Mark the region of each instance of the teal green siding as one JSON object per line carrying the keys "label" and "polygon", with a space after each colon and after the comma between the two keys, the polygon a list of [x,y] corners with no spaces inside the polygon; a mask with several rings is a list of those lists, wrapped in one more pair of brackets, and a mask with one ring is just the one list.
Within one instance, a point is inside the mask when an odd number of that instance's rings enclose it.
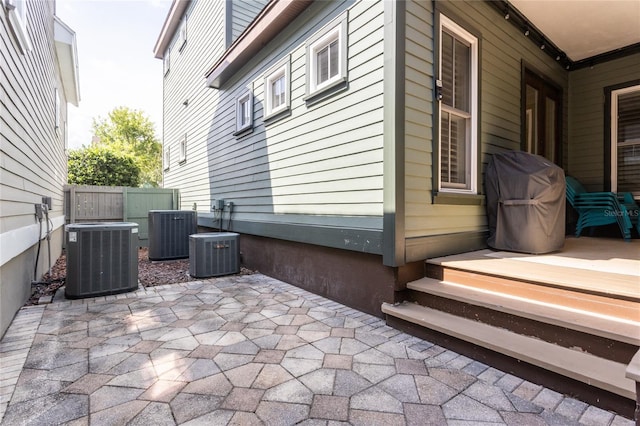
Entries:
{"label": "teal green siding", "polygon": [[[433,203],[432,167],[435,153],[434,124],[438,107],[433,94],[434,81],[437,77],[436,63],[437,53],[434,44],[434,11],[432,2],[408,1],[406,16],[406,114],[405,147],[406,167],[405,171],[406,189],[405,231],[406,235],[406,261],[412,261],[445,251],[467,250],[484,243],[479,236],[487,229],[485,207],[475,199],[466,204]],[[448,17],[478,34],[480,41],[480,138],[479,155],[483,170],[491,154],[507,150],[519,150],[521,143],[521,125],[520,106],[523,63],[543,74],[564,90],[565,96],[568,90],[568,79],[566,71],[505,20],[488,4],[478,1],[437,1],[438,10],[444,11]],[[458,241],[457,249],[451,240]],[[482,192],[482,182],[478,189]],[[469,246],[470,239],[475,242]]]}
{"label": "teal green siding", "polygon": [[[383,10],[383,3],[366,1],[315,2],[218,90],[203,85],[203,73],[211,67],[224,51],[224,31],[221,24],[225,11],[217,7],[218,2],[195,2],[188,12],[189,36],[185,50],[178,53],[172,52],[171,68],[165,79],[165,115],[164,142],[170,149],[172,159],[165,174],[165,187],[180,188],[182,208],[190,208],[195,203],[202,221],[215,225],[216,218],[209,208],[214,199],[223,199],[234,203],[231,226],[235,231],[379,253],[383,210]],[[306,102],[306,41],[334,19],[346,12],[348,17],[347,52],[348,83],[343,90],[311,103]],[[291,107],[289,113],[275,119],[264,120],[264,81],[267,71],[285,58],[289,58],[291,78]],[[236,136],[236,101],[247,89],[253,92],[253,131]],[[335,239],[319,238],[308,241],[308,235],[321,235],[316,232],[301,236],[299,229],[326,229]],[[178,142],[187,132],[187,157],[185,162],[178,162]],[[228,226],[229,216],[225,211],[224,227]],[[288,232],[286,225],[297,231]],[[363,243],[354,245],[354,239]]]}
{"label": "teal green siding", "polygon": [[599,191],[604,189],[604,182],[608,179],[605,175],[604,152],[605,130],[605,87],[612,86],[640,79],[640,53],[612,61],[575,71],[569,73],[569,121],[568,172],[580,180],[590,191]]}

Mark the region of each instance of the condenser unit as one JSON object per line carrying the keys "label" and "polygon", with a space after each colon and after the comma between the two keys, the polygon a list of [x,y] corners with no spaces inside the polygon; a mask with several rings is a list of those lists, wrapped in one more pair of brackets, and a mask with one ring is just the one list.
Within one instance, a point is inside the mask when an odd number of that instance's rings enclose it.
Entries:
{"label": "condenser unit", "polygon": [[67,275],[65,286],[65,296],[72,299],[89,297],[133,291],[138,288],[138,224],[127,222],[112,222],[110,223],[80,223],[67,225],[65,234],[67,255],[66,260]]}
{"label": "condenser unit", "polygon": [[152,210],[148,212],[149,260],[164,260],[185,258],[189,258],[189,235],[197,233],[197,220],[195,211],[169,210]]}
{"label": "condenser unit", "polygon": [[238,273],[240,269],[239,234],[226,232],[219,233],[202,233],[189,236],[189,257],[190,263],[189,272],[191,276],[199,278],[226,275]]}

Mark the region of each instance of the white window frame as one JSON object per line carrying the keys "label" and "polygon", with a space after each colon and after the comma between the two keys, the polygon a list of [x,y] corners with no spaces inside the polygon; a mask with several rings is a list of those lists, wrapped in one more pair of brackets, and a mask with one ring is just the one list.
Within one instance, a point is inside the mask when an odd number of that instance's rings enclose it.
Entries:
{"label": "white window frame", "polygon": [[164,163],[163,165],[163,169],[166,170],[164,171],[169,170],[170,164],[170,148],[171,147],[168,146],[164,147],[163,158]]}
{"label": "white window frame", "polygon": [[59,92],[57,88],[55,88],[54,91],[54,101],[55,103],[54,112],[55,115],[54,120],[55,129],[58,133],[60,130],[60,126],[61,122],[60,118],[61,112],[61,104],[60,99]]}
{"label": "white window frame", "polygon": [[[264,118],[267,119],[279,114],[290,109],[291,100],[290,97],[290,57],[288,56],[283,60],[281,61],[267,72],[264,80],[265,108]],[[273,83],[281,78],[284,78],[284,94],[285,98],[283,103],[275,107],[273,105]]]}
{"label": "white window frame", "polygon": [[187,135],[186,132],[180,140],[179,145],[179,162],[181,163],[186,162],[187,148]]}
{"label": "white window frame", "polygon": [[[348,46],[347,42],[348,26],[348,17],[347,12],[345,12],[314,35],[306,42],[306,79],[307,99],[328,90],[347,81],[347,54]],[[317,58],[318,52],[324,49],[336,40],[338,41],[338,71],[335,76],[330,76],[328,80],[322,82],[318,82],[317,68]]]}
{"label": "white window frame", "polygon": [[438,102],[439,115],[438,153],[438,168],[437,172],[438,190],[445,193],[477,194],[478,188],[478,114],[478,89],[479,63],[478,48],[479,42],[478,38],[444,15],[440,13],[439,34],[439,76],[442,81],[442,35],[445,29],[450,33],[470,44],[471,57],[470,94],[470,110],[468,114],[466,133],[468,137],[466,145],[466,184],[459,184],[443,183],[441,177],[442,164],[441,160],[442,150],[442,130],[441,119],[443,111],[450,113],[455,109],[443,105],[442,101]]}
{"label": "white window frame", "polygon": [[[610,124],[611,132],[610,136],[611,144],[610,142],[611,156],[611,192],[618,192],[618,97],[625,94],[640,91],[640,85],[635,85],[611,91],[611,126]],[[637,198],[640,193],[634,191],[633,196]],[[636,144],[635,139],[631,143]]]}
{"label": "white window frame", "polygon": [[[253,125],[253,98],[252,91],[248,90],[236,99],[236,134],[251,129]],[[246,117],[246,122],[244,121],[243,108],[243,104],[247,103],[249,107],[248,110],[248,117]]]}
{"label": "white window frame", "polygon": [[170,70],[170,60],[171,48],[167,48],[167,49],[163,58],[163,75],[166,76]]}
{"label": "white window frame", "polygon": [[187,23],[186,16],[182,21],[180,26],[178,44],[179,45],[178,50],[180,53],[183,50],[187,42]]}
{"label": "white window frame", "polygon": [[4,0],[5,7],[8,11],[7,15],[16,37],[20,49],[22,54],[25,54],[33,48],[27,31],[27,0]]}

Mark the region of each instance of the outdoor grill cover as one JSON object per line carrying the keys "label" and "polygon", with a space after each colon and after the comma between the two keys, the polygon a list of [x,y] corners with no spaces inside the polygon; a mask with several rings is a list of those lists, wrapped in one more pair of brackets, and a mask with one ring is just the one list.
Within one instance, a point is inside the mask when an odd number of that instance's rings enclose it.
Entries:
{"label": "outdoor grill cover", "polygon": [[488,245],[494,249],[537,254],[546,253],[558,250],[563,247],[565,236],[565,177],[562,169],[543,157],[519,151],[511,151],[493,155],[488,165],[485,178],[489,229]]}

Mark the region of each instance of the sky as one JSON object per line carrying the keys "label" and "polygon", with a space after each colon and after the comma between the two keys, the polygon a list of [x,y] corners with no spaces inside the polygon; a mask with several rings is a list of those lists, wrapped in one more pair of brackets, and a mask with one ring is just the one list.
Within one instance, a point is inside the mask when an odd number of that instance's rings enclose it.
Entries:
{"label": "sky", "polygon": [[93,134],[92,129],[93,119],[107,118],[109,112],[117,107],[124,106],[144,112],[154,124],[158,139],[162,134],[162,60],[155,58],[153,52],[154,46],[171,5],[171,0],[56,0],[56,15],[75,31],[78,52],[80,95],[79,107],[68,104],[68,149],[76,149],[90,145]]}

